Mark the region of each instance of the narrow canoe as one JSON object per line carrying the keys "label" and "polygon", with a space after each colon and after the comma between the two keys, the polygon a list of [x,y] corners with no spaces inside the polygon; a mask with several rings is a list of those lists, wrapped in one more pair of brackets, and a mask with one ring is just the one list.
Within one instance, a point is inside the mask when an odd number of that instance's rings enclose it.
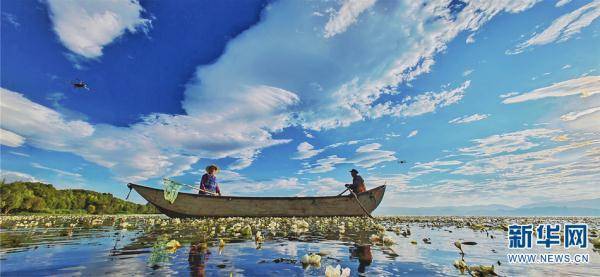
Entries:
{"label": "narrow canoe", "polygon": [[[164,199],[164,190],[129,183],[128,187],[134,189],[144,198],[156,207],[162,213],[170,217],[297,217],[320,216],[364,216],[365,214],[352,195],[313,197],[262,197],[212,196],[184,193],[180,192],[173,204]],[[380,186],[357,195],[360,202],[369,213],[376,209],[382,200],[385,192],[385,186]]]}

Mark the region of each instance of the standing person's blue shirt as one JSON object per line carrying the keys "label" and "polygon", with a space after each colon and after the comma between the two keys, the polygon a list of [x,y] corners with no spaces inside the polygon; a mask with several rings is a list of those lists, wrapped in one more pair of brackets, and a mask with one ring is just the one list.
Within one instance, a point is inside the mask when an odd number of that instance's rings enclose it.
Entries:
{"label": "standing person's blue shirt", "polygon": [[206,173],[202,177],[200,185],[200,189],[199,194],[208,194],[205,192],[210,192],[218,194],[219,196],[221,195],[219,186],[216,179],[216,175],[218,171],[218,167],[215,165],[211,165],[206,168]]}

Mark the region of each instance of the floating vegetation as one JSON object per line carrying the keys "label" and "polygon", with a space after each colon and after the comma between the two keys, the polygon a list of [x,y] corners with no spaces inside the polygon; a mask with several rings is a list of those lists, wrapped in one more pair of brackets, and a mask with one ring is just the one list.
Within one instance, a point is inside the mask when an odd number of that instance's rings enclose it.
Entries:
{"label": "floating vegetation", "polygon": [[[461,258],[460,260],[454,260],[453,266],[457,269],[463,274],[467,271],[471,276],[498,276],[494,270],[494,265],[488,266],[480,265],[472,266],[468,266],[464,258],[465,257],[465,253],[461,245],[468,245],[473,246],[478,244],[476,242],[472,242],[466,241],[468,242],[455,241],[454,246],[460,250],[460,254]],[[502,264],[498,260],[498,265]]]}
{"label": "floating vegetation", "polygon": [[[578,222],[588,224],[590,250],[600,251],[599,218],[536,218],[450,217],[379,217],[375,219],[356,217],[262,218],[221,218],[175,219],[153,215],[58,215],[42,216],[0,216],[0,253],[9,255],[13,252],[34,250],[41,246],[49,250],[55,245],[86,242],[100,235],[115,238],[110,253],[115,256],[128,255],[143,255],[143,260],[151,270],[167,270],[181,265],[181,257],[190,257],[194,270],[213,270],[214,275],[236,275],[234,259],[256,259],[252,264],[267,267],[278,263],[278,268],[296,267],[306,274],[323,276],[327,270],[331,276],[345,276],[342,268],[352,263],[360,264],[358,272],[368,270],[369,266],[381,266],[384,262],[402,262],[402,258],[412,254],[414,250],[458,252],[458,257],[442,255],[436,265],[446,267],[459,273],[475,276],[493,276],[497,272],[503,275],[520,275],[501,265],[507,262],[501,249],[507,244],[501,239],[506,235],[505,227],[512,224],[531,224],[561,222]],[[335,245],[346,249],[328,248]],[[378,262],[371,265],[374,256]],[[238,251],[241,246],[246,252]],[[210,269],[205,264],[212,263]],[[240,258],[237,253],[244,253]]]}
{"label": "floating vegetation", "polygon": [[301,258],[301,262],[305,267],[310,265],[311,266],[320,267],[321,260],[321,256],[317,254],[312,253],[309,255],[310,254],[306,254]]}
{"label": "floating vegetation", "polygon": [[350,276],[351,271],[350,268],[345,268],[343,269],[342,270],[340,265],[338,265],[335,267],[328,265],[326,268],[325,272],[325,276],[328,277],[346,277]]}
{"label": "floating vegetation", "polygon": [[462,274],[464,274],[465,270],[469,269],[468,268],[468,267],[464,260],[460,259],[462,260],[455,260],[453,264],[454,267],[458,269],[461,273]]}
{"label": "floating vegetation", "polygon": [[177,241],[168,241],[168,236],[160,236],[154,244],[152,248],[151,254],[148,260],[148,264],[152,267],[156,268],[168,263],[170,260],[170,254],[174,253],[173,248],[175,248],[178,243]]}
{"label": "floating vegetation", "polygon": [[169,240],[171,241],[167,242],[165,246],[171,253],[176,251],[177,249],[181,247],[181,244],[176,240]]}
{"label": "floating vegetation", "polygon": [[595,249],[600,249],[600,237],[596,237],[598,238],[594,238],[590,239],[590,241]]}

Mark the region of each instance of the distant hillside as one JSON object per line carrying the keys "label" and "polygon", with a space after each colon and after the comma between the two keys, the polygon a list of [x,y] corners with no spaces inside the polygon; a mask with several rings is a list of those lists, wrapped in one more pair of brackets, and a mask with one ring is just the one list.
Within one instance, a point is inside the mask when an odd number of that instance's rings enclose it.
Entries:
{"label": "distant hillside", "polygon": [[600,216],[600,198],[592,199],[576,201],[554,202],[549,202],[530,204],[515,208],[509,206],[499,205],[452,206],[438,207],[418,207],[414,208],[394,207],[381,208],[377,210],[377,214],[386,215],[448,215],[465,216],[469,215],[476,216],[546,216]]}
{"label": "distant hillside", "polygon": [[57,190],[52,185],[34,182],[15,182],[8,184],[0,183],[0,206],[2,214],[29,213],[55,213],[68,214],[72,213],[95,214],[112,214],[157,213],[155,207],[149,204],[142,205],[116,198],[111,193],[101,193],[87,190],[73,189]]}

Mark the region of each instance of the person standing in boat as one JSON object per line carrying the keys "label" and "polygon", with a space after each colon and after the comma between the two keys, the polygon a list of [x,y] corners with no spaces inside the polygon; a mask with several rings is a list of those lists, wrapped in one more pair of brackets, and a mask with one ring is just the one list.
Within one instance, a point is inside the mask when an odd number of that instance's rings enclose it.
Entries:
{"label": "person standing in boat", "polygon": [[365,186],[363,178],[359,175],[358,176],[358,172],[356,169],[352,169],[350,172],[353,179],[351,184],[346,184],[345,186],[349,189],[351,189],[354,193],[358,193],[365,192],[366,190],[366,186]]}
{"label": "person standing in boat", "polygon": [[216,175],[218,171],[219,170],[217,166],[213,164],[206,167],[206,172],[202,177],[200,185],[200,189],[199,194],[204,195],[209,194],[213,195],[215,194],[221,196],[220,189],[217,182],[216,177]]}

